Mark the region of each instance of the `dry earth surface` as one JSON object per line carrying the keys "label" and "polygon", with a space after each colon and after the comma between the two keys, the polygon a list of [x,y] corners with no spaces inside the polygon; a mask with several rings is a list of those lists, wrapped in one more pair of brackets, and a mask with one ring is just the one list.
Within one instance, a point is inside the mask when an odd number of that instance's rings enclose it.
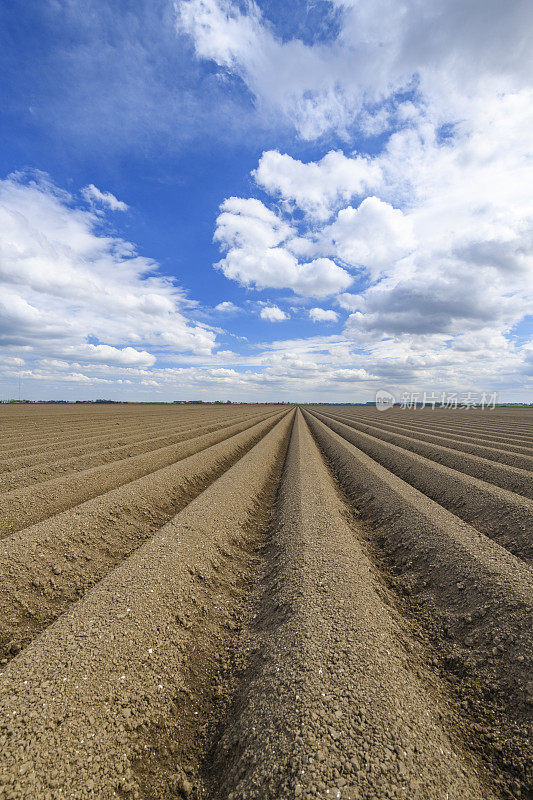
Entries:
{"label": "dry earth surface", "polygon": [[30,405],[0,406],[0,797],[4,800],[177,800],[316,800],[532,800],[533,629],[532,624],[533,413],[527,409],[379,411],[372,407],[247,405],[207,406]]}

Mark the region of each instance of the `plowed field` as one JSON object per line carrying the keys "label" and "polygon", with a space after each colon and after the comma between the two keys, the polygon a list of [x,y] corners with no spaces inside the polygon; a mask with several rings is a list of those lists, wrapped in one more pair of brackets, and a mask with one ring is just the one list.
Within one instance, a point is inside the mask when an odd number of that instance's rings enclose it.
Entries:
{"label": "plowed field", "polygon": [[31,406],[0,406],[0,799],[31,800],[131,798],[137,800],[275,800],[344,798],[351,800],[501,800],[532,798],[533,625],[533,413],[514,409],[386,411],[354,406]]}

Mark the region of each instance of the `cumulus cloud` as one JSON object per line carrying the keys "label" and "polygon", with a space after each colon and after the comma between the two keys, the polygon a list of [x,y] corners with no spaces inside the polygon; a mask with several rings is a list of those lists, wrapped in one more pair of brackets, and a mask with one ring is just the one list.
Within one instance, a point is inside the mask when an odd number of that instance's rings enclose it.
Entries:
{"label": "cumulus cloud", "polygon": [[319,307],[309,309],[309,315],[310,319],[314,322],[338,322],[338,314],[334,310],[330,309],[323,309]]}
{"label": "cumulus cloud", "polygon": [[270,306],[270,305],[262,308],[260,312],[260,317],[265,320],[271,322],[280,322],[286,320],[290,316],[277,306],[276,305]]}
{"label": "cumulus cloud", "polygon": [[411,220],[398,209],[374,196],[369,196],[356,208],[349,206],[339,211],[335,220],[332,224],[323,228],[318,235],[318,249],[325,254],[335,256],[353,267],[366,269],[373,281],[385,271],[389,271],[394,263],[414,250],[416,242]]}
{"label": "cumulus cloud", "polygon": [[[117,366],[101,363],[81,365],[57,359],[42,359],[37,366],[0,352],[0,379],[9,380],[16,386],[21,373],[23,388],[34,385],[33,391],[39,396],[56,393],[65,397],[93,396],[100,384],[106,387],[106,397],[149,399],[156,388],[160,399],[191,398],[256,400],[258,396],[275,401],[287,396],[309,400],[336,400],[349,402],[373,399],[376,389],[386,386],[398,393],[408,390],[498,391],[507,399],[519,399],[531,372],[533,342],[520,346],[487,327],[453,338],[443,334],[403,335],[380,340],[373,340],[362,346],[342,334],[309,336],[299,339],[279,339],[261,347],[254,347],[248,355],[214,353],[195,364],[184,366],[165,366],[158,364],[151,367]],[[517,387],[517,375],[522,380]]]}
{"label": "cumulus cloud", "polygon": [[[322,178],[332,203],[340,202],[346,184],[339,172],[339,189],[336,193],[330,174],[321,173],[321,162],[294,162],[301,181],[289,198],[289,191],[273,182],[268,185],[273,197],[271,208],[255,199],[225,201],[215,237],[227,252],[218,266],[228,278],[256,288],[289,288],[303,297],[326,297],[335,293],[338,306],[352,312],[345,331],[350,338],[364,344],[388,336],[444,334],[455,336],[491,325],[500,332],[510,331],[531,306],[533,277],[533,204],[528,188],[533,175],[528,155],[529,131],[533,125],[531,92],[525,91],[516,96],[499,98],[490,110],[480,105],[475,119],[458,126],[452,143],[439,138],[438,131],[425,123],[397,131],[372,162],[382,179],[380,197],[371,193],[356,206],[348,205],[337,210],[333,218],[315,213],[307,198],[314,198]],[[274,203],[283,190],[286,203],[276,210]],[[357,293],[346,292],[356,276],[358,281]],[[291,203],[305,213],[300,219],[292,213]],[[285,156],[283,161],[289,175],[292,158]],[[309,192],[305,193],[305,175],[309,177]],[[503,139],[511,146],[502,150]],[[509,118],[515,122],[509,131]]]}
{"label": "cumulus cloud", "polygon": [[365,299],[360,295],[349,293],[342,293],[335,298],[336,304],[345,310],[350,311],[355,311],[360,310],[365,307]]}
{"label": "cumulus cloud", "polygon": [[[449,332],[455,335],[492,324],[495,331],[508,332],[526,313],[532,302],[533,270],[533,203],[528,188],[533,177],[533,168],[529,155],[529,130],[533,124],[532,91],[525,90],[516,94],[495,99],[489,108],[483,103],[471,110],[472,118],[458,126],[452,142],[443,142],[429,129],[404,130],[394,134],[379,160],[387,179],[387,193],[404,198],[404,217],[411,225],[414,242],[411,250],[396,262],[380,267],[381,283],[362,292],[367,305],[358,309],[366,316],[363,325],[377,332]],[[400,165],[403,155],[408,160]]]}
{"label": "cumulus cloud", "polygon": [[[533,347],[512,334],[532,304],[533,218],[531,149],[533,52],[527,40],[533,17],[533,7],[522,0],[472,0],[427,0],[422,9],[419,0],[335,0],[339,33],[307,43],[265,19],[254,2],[232,3],[228,0],[184,0],[176,5],[179,30],[190,37],[198,58],[213,61],[222,79],[210,85],[247,87],[259,116],[271,128],[292,127],[303,140],[315,140],[314,160],[298,159],[269,145],[253,172],[249,198],[230,197],[221,205],[214,237],[222,252],[217,269],[247,289],[289,290],[294,307],[308,308],[307,297],[328,305],[332,302],[351,313],[342,334],[281,341],[247,355],[216,352],[214,331],[194,320],[183,292],[131,243],[110,234],[103,222],[108,211],[125,210],[117,198],[90,185],[82,192],[90,207],[81,208],[42,175],[32,181],[16,175],[0,183],[0,338],[5,356],[1,367],[8,376],[21,368],[27,379],[112,384],[201,391],[259,392],[274,399],[282,391],[321,392],[352,400],[359,388],[371,394],[378,384],[404,388],[504,388],[521,382],[531,368]],[[177,369],[161,364],[167,353],[186,353],[188,366]],[[218,304],[217,313],[228,313],[227,302]]]}
{"label": "cumulus cloud", "polygon": [[[285,154],[280,161],[268,152],[251,176],[270,197],[260,203],[275,217],[268,217],[275,234],[260,248],[247,247],[242,235],[238,247],[229,247],[223,272],[246,285],[290,288],[304,296],[326,297],[332,292],[339,307],[351,312],[345,327],[346,338],[373,356],[381,342],[397,343],[396,353],[383,361],[391,376],[395,375],[395,361],[407,343],[413,353],[417,338],[426,349],[424,365],[438,365],[450,379],[455,378],[446,364],[456,345],[470,335],[478,349],[460,347],[457,363],[465,376],[484,371],[481,362],[486,352],[476,332],[497,342],[509,336],[533,304],[533,202],[529,188],[533,180],[529,132],[533,127],[533,90],[526,88],[487,99],[483,94],[470,104],[467,117],[453,125],[453,133],[443,136],[440,125],[419,110],[404,109],[409,123],[391,135],[382,150],[368,160],[379,179],[370,193],[356,204],[347,199],[345,175],[323,171],[324,159],[306,164]],[[320,261],[322,285],[327,265],[343,270],[345,285],[334,293],[335,279],[321,293],[304,289],[305,266]],[[278,178],[267,179],[264,165],[282,163]],[[509,363],[519,364],[519,348],[506,350]],[[412,365],[400,367],[405,378],[418,374]],[[284,173],[296,176],[294,189],[282,181]],[[299,279],[291,279],[291,269],[300,261]],[[324,187],[325,202],[320,206],[320,186]]]}
{"label": "cumulus cloud", "polygon": [[225,248],[264,249],[275,247],[288,238],[293,232],[292,227],[268,208],[259,200],[253,198],[247,199],[234,197],[230,197],[221,204],[214,239],[222,244]]}
{"label": "cumulus cloud", "polygon": [[60,349],[62,357],[71,360],[80,361],[86,363],[98,363],[123,366],[148,367],[152,366],[156,361],[156,357],[152,354],[146,351],[140,351],[131,347],[127,347],[119,348],[101,344],[95,345],[88,343],[75,346],[67,346]]}
{"label": "cumulus cloud", "polygon": [[[263,22],[260,11],[254,2],[247,3],[245,12],[229,0],[189,0],[176,4],[178,30],[187,34],[192,38],[197,56],[214,62],[222,69],[241,78],[247,85],[265,116],[273,111],[279,112],[296,125],[303,138],[314,138],[332,126],[340,127],[346,125],[347,119],[343,91],[336,91],[337,79],[331,72],[329,48],[309,48],[297,38],[283,43]],[[337,69],[343,67],[339,61]]]}
{"label": "cumulus cloud", "polygon": [[102,215],[76,207],[73,197],[54,186],[45,175],[13,175],[0,182],[0,342],[5,348],[29,351],[35,358],[52,357],[85,363],[148,367],[154,364],[158,353],[177,352],[209,354],[215,346],[215,333],[206,326],[189,320],[186,312],[187,302],[182,290],[171,280],[158,273],[158,265],[149,259],[138,255],[133,244],[101,230]]}
{"label": "cumulus cloud", "polygon": [[237,305],[230,301],[224,301],[217,304],[214,308],[214,310],[220,313],[225,314],[232,314],[236,313],[240,310]]}
{"label": "cumulus cloud", "polygon": [[[237,6],[224,0],[186,0],[179,5],[179,26],[192,38],[198,58],[213,60],[223,72],[240,77],[254,96],[259,113],[280,114],[306,140],[334,132],[346,140],[345,150],[328,150],[322,157],[307,163],[272,148],[264,152],[251,176],[266,197],[252,213],[253,198],[241,202],[240,234],[226,235],[226,220],[220,219],[218,240],[225,254],[218,266],[231,279],[255,288],[291,288],[297,295],[323,297],[336,293],[336,304],[351,312],[345,334],[360,346],[371,347],[390,338],[418,337],[438,352],[471,333],[491,329],[494,335],[507,336],[531,306],[533,255],[530,136],[533,125],[533,53],[526,43],[526,33],[533,23],[533,8],[517,0],[507,4],[428,0],[421,15],[417,0],[399,4],[391,0],[337,0],[339,30],[330,40],[305,43],[275,29],[276,22],[267,22],[254,2]],[[366,156],[349,149],[355,131],[370,136],[386,133],[379,147]],[[311,289],[304,279],[313,264],[316,283]],[[249,219],[243,232],[243,216],[260,218],[262,227]]]}
{"label": "cumulus cloud", "polygon": [[267,151],[262,154],[257,169],[252,172],[255,181],[270,194],[282,199],[288,209],[295,207],[320,220],[328,219],[334,209],[347,203],[355,196],[361,195],[379,183],[381,178],[381,171],[379,165],[367,158],[360,156],[347,157],[342,152],[331,150],[320,161],[305,163],[277,151]]}
{"label": "cumulus cloud", "polygon": [[119,200],[110,192],[103,192],[97,188],[94,184],[90,184],[81,190],[81,193],[85,200],[92,205],[108,207],[112,211],[125,211],[128,209],[128,205],[124,202]]}
{"label": "cumulus cloud", "polygon": [[258,288],[291,289],[294,293],[308,297],[323,297],[342,291],[352,283],[349,273],[330,259],[321,257],[301,263],[289,248],[295,232],[295,228],[258,200],[232,197],[223,202],[217,222],[214,238],[226,255],[215,265],[227,277],[245,286]]}
{"label": "cumulus cloud", "polygon": [[450,112],[450,107],[467,103],[483,81],[491,96],[495,90],[513,90],[529,81],[533,70],[533,56],[526,40],[533,20],[532,6],[519,0],[511,0],[504,4],[494,0],[465,3],[460,0],[427,0],[421,14],[418,0],[408,0],[400,4],[393,0],[333,0],[341,15],[339,37],[326,43],[305,44],[300,38],[280,37],[263,18],[257,5],[252,2],[240,7],[228,0],[187,0],[177,5],[179,29],[191,37],[198,57],[213,61],[221,69],[242,79],[253,96],[260,111],[280,114],[295,127],[302,138],[313,139],[333,130],[347,137],[349,128],[359,116],[362,129],[376,134],[387,128],[396,114],[390,114],[385,102],[396,93],[419,89],[425,96],[438,100],[442,112]]}

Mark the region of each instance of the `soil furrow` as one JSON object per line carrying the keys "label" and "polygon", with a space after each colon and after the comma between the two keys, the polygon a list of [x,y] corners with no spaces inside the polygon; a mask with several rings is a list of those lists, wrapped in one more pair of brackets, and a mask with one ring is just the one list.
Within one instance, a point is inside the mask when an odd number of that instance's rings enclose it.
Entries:
{"label": "soil furrow", "polygon": [[194,414],[204,410],[210,410],[202,406],[187,405],[180,407],[169,407],[165,404],[144,403],[140,404],[112,404],[108,405],[94,404],[73,405],[69,404],[33,405],[7,406],[2,417],[2,430],[38,430],[48,426],[53,427],[54,430],[61,431],[75,425],[92,425],[115,420],[126,421],[137,418],[140,410],[144,419],[160,418],[169,412],[182,415],[187,414]]}
{"label": "soil furrow", "polygon": [[186,457],[251,426],[251,421],[246,421],[173,445],[145,454],[134,456],[68,476],[50,480],[31,487],[16,490],[0,495],[0,513],[2,520],[0,535],[4,537],[113,489]]}
{"label": "soil furrow", "polygon": [[342,423],[328,416],[315,412],[315,416],[323,421],[333,430],[383,466],[478,530],[496,541],[515,555],[528,562],[533,561],[533,501],[457,471]]}
{"label": "soil furrow", "polygon": [[[139,421],[126,425],[119,420],[110,427],[99,428],[97,433],[90,435],[83,428],[77,433],[71,432],[67,439],[59,439],[52,435],[49,441],[24,446],[18,437],[13,447],[0,454],[0,466],[2,470],[11,469],[28,464],[39,463],[57,453],[63,455],[89,452],[93,449],[101,449],[105,446],[138,441],[140,437],[147,438],[184,429],[189,429],[205,424],[213,418],[212,414],[200,414],[173,421],[167,417],[162,419],[157,425],[143,422],[141,433],[139,429]],[[225,417],[217,414],[217,418],[220,423],[236,421],[245,416],[252,416],[253,412],[233,413]],[[262,412],[267,414],[267,408]],[[256,414],[262,413],[258,410]]]}
{"label": "soil furrow", "polygon": [[[174,428],[170,426],[160,426],[156,429],[146,428],[143,424],[141,433],[138,425],[134,434],[121,435],[116,429],[113,436],[100,436],[94,439],[86,440],[81,437],[71,441],[67,447],[52,447],[48,445],[38,452],[27,455],[20,455],[2,464],[4,474],[18,469],[51,463],[64,458],[87,455],[95,451],[100,451],[116,446],[132,444],[167,433],[171,435],[186,430],[193,430],[201,425],[201,421],[196,420],[187,422]],[[227,421],[218,419],[219,424],[231,424],[253,415],[240,415]],[[206,420],[213,420],[209,416]]]}
{"label": "soil furrow", "polygon": [[421,455],[433,461],[512,492],[533,499],[533,474],[529,471],[503,464],[493,462],[488,459],[455,450],[442,445],[437,445],[414,438],[380,429],[376,426],[369,430],[374,437]]}
{"label": "soil furrow", "polygon": [[107,493],[43,522],[14,534],[0,543],[0,664],[18,653],[73,602],[131,553],[234,463],[275,425],[279,418],[279,414],[183,460]]}
{"label": "soil furrow", "polygon": [[[72,423],[67,425],[63,428],[52,422],[48,430],[44,419],[38,427],[26,426],[19,431],[15,431],[9,436],[3,436],[1,447],[1,454],[3,457],[5,452],[25,447],[38,449],[48,446],[58,446],[76,440],[81,436],[86,437],[89,442],[116,433],[117,426],[126,436],[130,431],[134,433],[139,424],[135,417],[127,418],[121,415],[111,419],[81,421],[79,425]],[[169,416],[168,412],[157,417],[143,415],[143,421],[146,429],[157,429],[169,423]],[[194,422],[201,415],[197,412],[181,415],[179,420]]]}
{"label": "soil furrow", "polygon": [[533,466],[532,447],[513,447],[502,441],[496,443],[492,440],[478,440],[474,441],[467,435],[458,437],[437,431],[436,427],[430,432],[419,427],[389,423],[385,420],[373,424],[363,418],[344,415],[333,412],[327,412],[329,416],[341,419],[347,424],[358,426],[371,427],[405,435],[425,441],[433,442],[437,444],[444,444],[451,448],[481,456],[497,462],[506,463],[524,469],[531,469]]}
{"label": "soil furrow", "polygon": [[424,800],[533,800],[532,712],[533,708],[533,587],[531,529],[533,474],[515,465],[528,456],[531,413],[528,409],[379,411],[375,407],[318,405],[292,411],[286,406],[64,405],[1,406],[0,427],[6,435],[0,445],[14,457],[0,477],[0,512],[8,523],[0,552],[0,799],[12,800]]}
{"label": "soil furrow", "polygon": [[[3,751],[0,773],[3,789],[19,799],[93,798],[141,797],[140,786],[132,768],[157,736],[164,738],[165,729],[175,734],[176,713],[184,707],[194,721],[195,702],[187,696],[185,664],[197,632],[212,628],[214,638],[221,620],[229,622],[229,610],[222,601],[221,608],[205,605],[215,585],[231,600],[241,579],[232,562],[248,558],[249,541],[254,539],[253,531],[262,528],[268,515],[268,497],[280,474],[293,415],[285,417],[244,457],[66,613],[3,670],[0,722],[0,741]],[[186,738],[200,735],[188,725],[180,737],[166,740],[178,750],[187,747]],[[188,791],[177,763],[173,778],[174,795]],[[205,679],[209,677],[209,664],[198,666]],[[173,757],[169,749],[161,758]]]}
{"label": "soil furrow", "polygon": [[[496,437],[497,441],[503,440],[514,439],[519,443],[531,444],[533,435],[533,428],[517,429],[512,423],[512,417],[508,416],[496,425],[492,424],[493,411],[484,411],[483,421],[475,425],[470,422],[466,412],[461,410],[447,411],[438,410],[428,412],[425,417],[423,411],[401,411],[394,409],[386,414],[387,424],[396,424],[416,427],[422,430],[460,436],[483,437],[490,435]],[[383,421],[383,414],[374,408],[366,410],[335,406],[323,406],[314,409],[334,413],[341,408],[343,413],[352,418],[375,424]]]}
{"label": "soil furrow", "polygon": [[462,722],[446,693],[437,686],[422,649],[393,606],[391,597],[365,552],[356,527],[348,522],[346,509],[300,414],[295,423],[270,537],[264,546],[265,576],[250,607],[251,614],[240,635],[235,663],[237,679],[212,741],[203,759],[203,782],[195,796],[223,800],[277,800],[281,798],[317,798],[437,800],[444,797],[493,798],[488,771],[469,750]]}
{"label": "soil furrow", "polygon": [[531,708],[533,701],[531,677],[533,649],[532,609],[533,605],[533,580],[529,568],[505,550],[372,460],[309,413],[304,412],[314,435],[351,500],[358,517],[371,526],[373,540],[377,543],[424,624],[433,631],[443,655],[443,669],[446,675],[456,680],[463,701],[480,723],[478,733],[487,751],[498,756],[502,769],[518,783],[510,796],[521,796],[533,783],[530,734]]}
{"label": "soil furrow", "polygon": [[120,446],[98,449],[93,446],[89,453],[69,457],[64,459],[58,458],[52,461],[47,460],[45,464],[17,469],[0,475],[0,492],[4,492],[33,485],[57,477],[109,463],[140,454],[154,451],[166,446],[199,436],[247,420],[251,422],[255,419],[265,418],[264,415],[242,415],[228,422],[213,421],[209,424],[187,427],[169,431],[163,435],[152,438],[138,437],[134,443],[121,442]]}

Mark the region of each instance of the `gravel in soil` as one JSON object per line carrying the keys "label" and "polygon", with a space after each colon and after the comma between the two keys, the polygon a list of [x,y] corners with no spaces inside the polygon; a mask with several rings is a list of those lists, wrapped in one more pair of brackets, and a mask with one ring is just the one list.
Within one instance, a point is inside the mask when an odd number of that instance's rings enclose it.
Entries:
{"label": "gravel in soil", "polygon": [[[319,406],[293,412],[286,407],[180,408],[144,407],[8,409],[0,420],[15,447],[19,441],[31,453],[33,432],[40,443],[34,451],[53,462],[53,447],[88,447],[64,478],[51,481],[24,496],[40,521],[0,542],[0,626],[7,663],[0,667],[0,798],[12,800],[96,800],[114,798],[137,800],[268,800],[345,798],[349,800],[519,800],[531,797],[532,625],[533,588],[531,569],[509,549],[525,558],[529,532],[526,470],[495,460],[497,452],[513,459],[526,457],[532,418],[526,412],[406,412]],[[119,443],[112,430],[127,437],[116,452],[136,441],[140,449],[130,459],[76,472],[108,450],[104,441]],[[182,422],[183,433],[204,430],[204,435],[179,444],[168,463],[169,449],[144,450],[157,435],[172,437]],[[517,495],[494,484],[510,479]],[[137,439],[134,431],[141,421],[146,427]]]}

